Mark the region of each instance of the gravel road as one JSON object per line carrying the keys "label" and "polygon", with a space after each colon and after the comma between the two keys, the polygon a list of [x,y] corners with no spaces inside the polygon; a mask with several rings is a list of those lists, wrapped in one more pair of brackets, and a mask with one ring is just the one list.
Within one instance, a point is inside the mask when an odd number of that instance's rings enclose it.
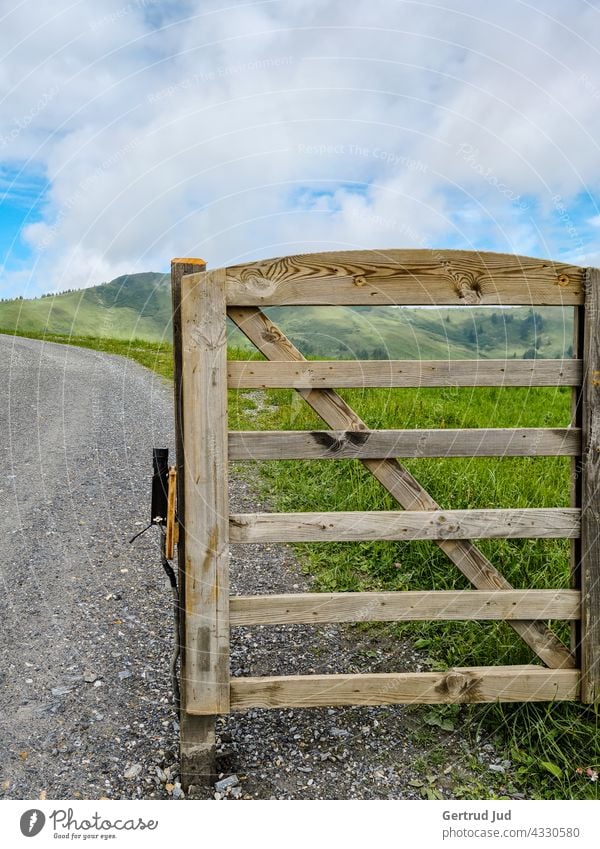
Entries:
{"label": "gravel road", "polygon": [[[0,794],[6,798],[183,798],[178,779],[176,722],[169,687],[172,618],[170,588],[158,561],[158,538],[154,528],[132,546],[127,541],[148,519],[152,446],[172,446],[172,388],[152,373],[124,358],[33,340],[0,336],[1,433],[0,518],[3,539],[0,676]],[[473,763],[493,780],[496,793],[509,793],[510,764],[499,760],[490,743],[470,744],[459,730],[448,731],[426,724],[427,708],[398,707],[249,712],[219,719],[219,767],[225,777],[237,775],[223,791],[200,790],[202,798],[421,798],[428,793],[451,798],[470,777]],[[232,634],[232,675],[420,669],[420,657],[408,645],[390,640],[383,642],[348,626],[281,626],[234,630]],[[282,546],[233,546],[231,570],[233,593],[304,591],[310,587],[291,551]],[[260,510],[251,481],[234,472],[231,484],[232,510]]]}

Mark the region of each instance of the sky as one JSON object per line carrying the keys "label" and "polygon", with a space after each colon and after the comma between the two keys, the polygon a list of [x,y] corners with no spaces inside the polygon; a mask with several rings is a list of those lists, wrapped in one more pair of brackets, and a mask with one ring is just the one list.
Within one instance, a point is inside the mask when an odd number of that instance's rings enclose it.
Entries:
{"label": "sky", "polygon": [[133,271],[167,270],[172,256],[198,256],[212,268],[259,258],[337,249],[425,247],[489,250],[552,258],[583,265],[600,265],[600,0],[504,0],[499,4],[468,0],[263,0],[259,2],[119,0],[25,0],[0,4],[0,297],[30,296],[93,285]]}

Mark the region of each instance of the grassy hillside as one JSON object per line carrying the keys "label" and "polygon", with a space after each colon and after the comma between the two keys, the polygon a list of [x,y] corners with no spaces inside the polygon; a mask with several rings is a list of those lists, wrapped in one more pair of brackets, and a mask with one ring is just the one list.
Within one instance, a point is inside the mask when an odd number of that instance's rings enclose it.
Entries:
{"label": "grassy hillside", "polygon": [[35,299],[19,299],[0,302],[0,328],[19,333],[44,333],[123,339],[143,339],[149,341],[160,341],[166,336],[170,339],[170,286],[168,274],[148,273],[127,275],[94,287]]}
{"label": "grassy hillside", "polygon": [[276,323],[280,324],[305,354],[346,358],[437,359],[452,358],[510,358],[536,355],[551,358],[571,355],[573,310],[554,307],[520,308],[450,308],[342,307],[281,307],[266,310]]}
{"label": "grassy hillside", "polygon": [[[476,356],[485,358],[562,357],[571,355],[572,310],[552,307],[502,309],[498,308],[452,308],[426,309],[386,307],[279,307],[266,310],[304,353],[319,357],[416,359],[470,358]],[[0,328],[7,332],[68,335],[156,342],[171,339],[169,275],[149,272],[124,276],[95,287],[31,300],[19,299],[0,302]],[[231,326],[230,342],[237,347],[248,347],[249,343]]]}

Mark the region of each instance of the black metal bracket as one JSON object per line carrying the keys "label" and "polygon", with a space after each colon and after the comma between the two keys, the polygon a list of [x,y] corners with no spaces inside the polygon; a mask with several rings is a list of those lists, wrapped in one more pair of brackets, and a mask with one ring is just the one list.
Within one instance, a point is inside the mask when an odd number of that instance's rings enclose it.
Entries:
{"label": "black metal bracket", "polygon": [[151,501],[151,514],[150,518],[151,524],[158,524],[162,525],[166,524],[168,509],[168,484],[169,466],[168,464],[169,452],[168,448],[153,448],[153,471]]}

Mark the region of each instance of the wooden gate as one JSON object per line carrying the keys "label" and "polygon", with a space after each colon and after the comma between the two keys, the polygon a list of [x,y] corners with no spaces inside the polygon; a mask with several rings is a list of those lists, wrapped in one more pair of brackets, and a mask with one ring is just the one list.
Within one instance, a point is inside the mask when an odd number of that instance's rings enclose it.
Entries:
{"label": "wooden gate", "polygon": [[[186,786],[211,774],[215,715],[254,707],[276,708],[368,704],[575,700],[595,702],[600,694],[600,559],[597,486],[600,445],[599,271],[518,256],[457,251],[384,250],[294,256],[206,271],[203,260],[179,259],[172,263],[178,472],[179,572],[182,601],[182,775]],[[572,360],[308,361],[260,308],[277,305],[376,305],[476,306],[549,305],[572,307],[576,315]],[[539,665],[458,668],[440,672],[231,678],[229,666],[229,627],[256,624],[419,620],[506,620],[539,658]],[[434,540],[475,589],[456,591],[342,593],[230,597],[228,586],[229,543],[359,540]],[[438,387],[443,386],[573,386],[573,422],[565,429],[371,430],[335,390],[344,387]],[[404,509],[385,512],[275,513],[229,514],[228,461],[274,459],[355,459],[361,462]],[[396,457],[525,456],[570,455],[573,459],[571,508],[443,510]],[[492,538],[571,538],[573,590],[515,590],[471,539]],[[228,432],[227,389],[271,388],[294,387],[330,430],[288,432]],[[227,315],[265,357],[267,361],[227,361]],[[548,620],[572,621],[571,647],[564,645],[548,625]]]}

